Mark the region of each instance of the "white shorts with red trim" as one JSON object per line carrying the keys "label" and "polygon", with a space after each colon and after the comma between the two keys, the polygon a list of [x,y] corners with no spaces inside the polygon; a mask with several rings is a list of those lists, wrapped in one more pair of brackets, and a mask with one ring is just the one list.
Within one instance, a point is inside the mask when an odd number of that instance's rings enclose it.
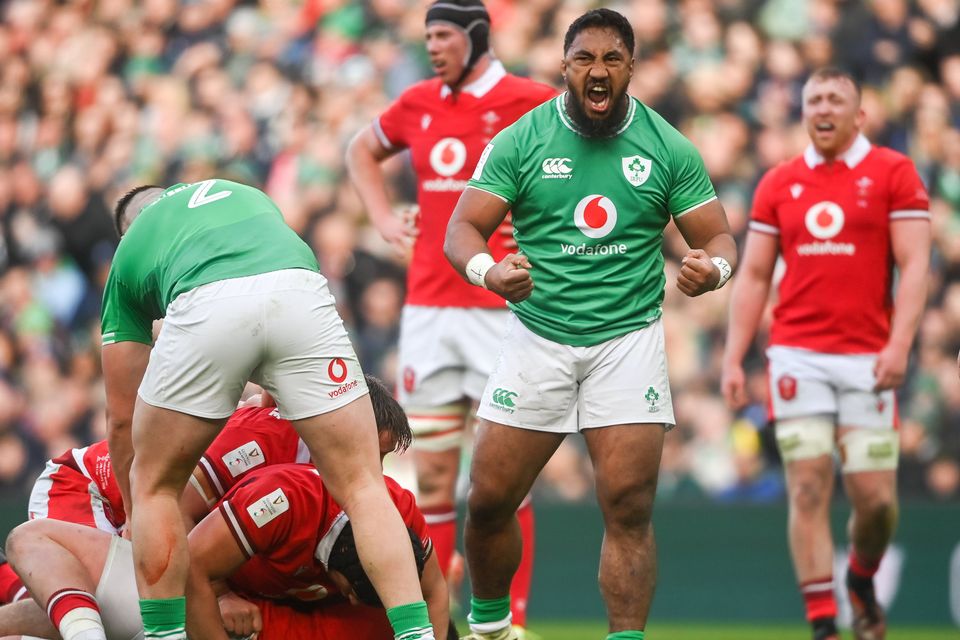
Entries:
{"label": "white shorts with red trim", "polygon": [[364,377],[323,275],[303,269],[290,269],[226,280],[200,286],[178,296],[168,307],[161,332],[151,352],[149,363],[138,393],[147,404],[210,419],[226,418],[233,413],[247,380],[258,383],[272,394],[284,418],[296,420],[329,412],[346,405],[368,392]]}
{"label": "white shorts with red trim", "polygon": [[70,466],[50,460],[44,470],[35,482],[29,498],[28,507],[28,518],[32,520],[46,518],[92,527],[113,534],[118,534],[119,530],[110,520],[107,514],[109,510],[92,480]]}
{"label": "white shorts with red trim", "polygon": [[894,390],[874,391],[875,378],[872,370],[877,359],[875,354],[825,354],[799,348],[783,346],[772,346],[767,349],[770,404],[770,415],[773,420],[779,420],[818,415],[832,416],[838,426],[877,429],[895,429],[898,423]]}
{"label": "white shorts with red trim", "polygon": [[510,313],[505,309],[434,307],[407,305],[402,312],[398,362],[400,386],[398,396],[402,405],[413,410],[447,405],[465,398],[476,400],[480,398],[489,375],[493,369]]}

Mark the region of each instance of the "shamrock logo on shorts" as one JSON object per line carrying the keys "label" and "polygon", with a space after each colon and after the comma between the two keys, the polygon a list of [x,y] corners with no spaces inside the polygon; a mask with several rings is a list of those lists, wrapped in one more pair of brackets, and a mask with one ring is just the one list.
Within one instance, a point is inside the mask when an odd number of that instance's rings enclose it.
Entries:
{"label": "shamrock logo on shorts", "polygon": [[654,388],[655,387],[650,386],[647,391],[644,397],[648,402],[650,406],[649,407],[649,412],[656,412],[657,408],[657,403],[661,397]]}

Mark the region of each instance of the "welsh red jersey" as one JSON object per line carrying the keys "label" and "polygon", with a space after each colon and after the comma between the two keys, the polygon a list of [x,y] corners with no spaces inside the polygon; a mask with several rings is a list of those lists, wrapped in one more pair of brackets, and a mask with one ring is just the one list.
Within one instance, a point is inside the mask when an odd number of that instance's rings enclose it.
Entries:
{"label": "welsh red jersey", "polygon": [[802,348],[824,353],[879,353],[889,338],[892,309],[892,273],[895,265],[891,249],[891,224],[901,219],[930,219],[928,195],[910,159],[890,149],[872,146],[861,134],[849,150],[832,163],[825,163],[811,145],[803,155],[769,170],[756,189],[749,230],[777,236],[786,271],[781,282],[769,343]]}
{"label": "welsh red jersey", "polygon": [[[308,464],[282,464],[270,466],[254,472],[228,492],[219,509],[241,549],[249,559],[229,580],[231,588],[238,592],[278,599],[317,601],[330,597],[343,598],[326,573],[325,565],[334,543],[348,520],[344,512],[328,493],[316,469]],[[424,519],[416,505],[413,495],[385,476],[387,488],[406,525],[414,530],[423,542],[428,555],[433,550]]]}
{"label": "welsh red jersey", "polygon": [[[496,134],[528,111],[554,96],[556,92],[549,86],[505,73],[500,62],[494,61],[482,76],[455,94],[437,78],[421,82],[408,89],[374,122],[374,129],[381,143],[388,149],[409,148],[418,182],[419,231],[408,273],[407,304],[428,306],[501,308],[506,302],[494,293],[466,283],[443,256],[443,245],[448,221],[486,145]],[[503,246],[504,236],[496,231],[488,243],[494,259],[499,260],[507,253]]]}
{"label": "welsh red jersey", "polygon": [[244,407],[234,412],[220,433],[200,459],[199,466],[206,477],[217,499],[222,498],[230,488],[239,482],[251,471],[269,465],[287,463],[305,463],[310,461],[309,450],[289,421],[280,418],[277,408]]}
{"label": "welsh red jersey", "polygon": [[[90,517],[94,518],[92,526],[107,530],[96,522],[96,516],[91,516],[91,497],[102,505],[103,515],[117,531],[125,523],[125,513],[120,490],[112,469],[107,441],[103,440],[86,447],[71,449],[50,461],[47,466],[52,472],[47,479],[50,486],[46,487],[43,493],[48,503],[43,506],[45,516],[81,524],[91,524]],[[31,514],[36,509],[31,496]],[[48,475],[46,471],[41,479]]]}

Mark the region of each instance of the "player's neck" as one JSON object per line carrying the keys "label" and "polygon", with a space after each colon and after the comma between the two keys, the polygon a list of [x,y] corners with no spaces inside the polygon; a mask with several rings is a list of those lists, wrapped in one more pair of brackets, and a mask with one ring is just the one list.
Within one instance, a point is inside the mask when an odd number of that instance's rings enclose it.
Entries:
{"label": "player's neck", "polygon": [[491,56],[488,54],[479,58],[477,62],[463,78],[454,86],[448,86],[454,94],[460,93],[464,87],[468,86],[480,78],[490,67],[491,63]]}
{"label": "player's neck", "polygon": [[845,144],[836,151],[826,153],[823,151],[814,147],[817,152],[823,159],[825,164],[832,164],[838,160],[842,160],[847,152],[849,152],[856,142],[860,134],[858,129]]}

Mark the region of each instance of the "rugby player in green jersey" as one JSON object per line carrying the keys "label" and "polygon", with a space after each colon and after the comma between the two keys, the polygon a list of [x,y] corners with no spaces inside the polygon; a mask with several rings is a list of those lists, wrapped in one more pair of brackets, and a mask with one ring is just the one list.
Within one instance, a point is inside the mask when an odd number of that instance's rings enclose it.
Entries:
{"label": "rugby player in green jersey", "polygon": [[[145,639],[185,640],[184,592],[190,563],[177,501],[198,460],[235,408],[248,379],[262,385],[276,400],[281,416],[292,421],[334,496],[351,518],[365,568],[387,608],[396,633],[406,639],[433,639],[411,550],[389,541],[403,538],[405,527],[383,484],[374,416],[362,372],[312,251],[285,223],[277,206],[260,190],[222,179],[170,187],[138,186],[119,201],[115,211],[120,241],[105,288],[102,313],[102,357],[108,408],[108,437],[113,464],[130,522]],[[92,604],[87,615],[75,623],[78,635],[97,625],[95,598],[85,593]],[[152,349],[151,324],[160,317],[166,320]],[[269,514],[285,505],[263,504]]]}
{"label": "rugby player in green jersey", "polygon": [[[582,432],[595,468],[598,497],[606,527],[598,580],[609,613],[609,640],[642,639],[655,584],[656,560],[651,516],[664,433],[674,424],[660,316],[665,282],[662,240],[664,228],[672,219],[691,248],[682,261],[676,285],[687,296],[697,296],[724,285],[736,263],[736,249],[725,215],[695,147],[656,113],[626,93],[633,67],[634,36],[630,23],[617,12],[598,8],[575,20],[565,36],[562,68],[568,92],[538,107],[498,134],[486,148],[447,228],[445,251],[450,262],[470,281],[506,297],[514,314],[501,347],[498,364],[482,396],[471,478],[465,539],[473,593],[469,622],[475,639],[510,640],[508,589],[520,555],[520,539],[513,512],[567,433]],[[519,251],[495,264],[484,242],[511,209]]]}

